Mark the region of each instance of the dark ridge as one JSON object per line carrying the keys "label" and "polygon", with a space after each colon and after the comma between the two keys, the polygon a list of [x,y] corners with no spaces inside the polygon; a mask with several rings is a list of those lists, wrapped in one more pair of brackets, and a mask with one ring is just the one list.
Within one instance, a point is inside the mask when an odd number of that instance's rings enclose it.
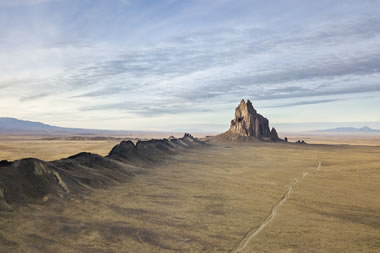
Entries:
{"label": "dark ridge", "polygon": [[166,139],[161,139],[163,140],[159,140],[141,141],[137,142],[136,147],[137,150],[140,151],[147,150],[145,151],[162,152],[171,152],[176,146]]}
{"label": "dark ridge", "polygon": [[187,147],[187,145],[183,140],[179,139],[174,139],[170,141],[174,144],[174,146],[178,148],[182,148]]}
{"label": "dark ridge", "polygon": [[0,160],[0,167],[5,167],[9,166],[14,162],[10,162],[6,160],[2,160],[1,162]]}
{"label": "dark ridge", "polygon": [[178,148],[177,150],[175,145],[170,144],[171,141],[169,141],[165,139],[161,140],[158,140],[140,141],[136,143],[136,153],[139,158],[147,162],[154,163],[155,163],[160,160],[164,156],[179,150]]}
{"label": "dark ridge", "polygon": [[123,141],[119,144],[112,148],[112,149],[108,155],[107,157],[112,158],[126,158],[130,156],[132,152],[133,152],[137,149],[136,148],[135,144],[131,141],[127,140],[129,141]]}
{"label": "dark ridge", "polygon": [[65,186],[57,172],[51,169],[51,167],[49,163],[33,158],[24,159],[18,160],[11,164],[7,169],[1,170],[0,175],[0,183],[3,194],[3,201],[10,205],[15,204],[22,204],[30,202],[30,200],[41,200],[48,195],[53,195],[57,196],[66,192]]}
{"label": "dark ridge", "polygon": [[154,147],[159,144],[161,140],[153,139],[152,140],[144,141],[139,141],[136,143],[136,147],[138,150],[145,149],[149,148]]}
{"label": "dark ridge", "polygon": [[98,155],[87,152],[82,152],[77,154],[76,154],[67,158],[67,159],[71,159],[84,158],[88,158],[94,156],[98,156]]}
{"label": "dark ridge", "polygon": [[54,161],[48,162],[33,158],[29,158],[18,160],[13,162],[3,161],[0,162],[0,210],[11,210],[21,205],[31,203],[40,203],[57,198],[64,198],[70,195],[80,194],[95,189],[108,187],[114,185],[127,181],[137,174],[148,173],[153,167],[153,165],[164,160],[171,154],[205,144],[189,134],[185,134],[184,137],[177,139],[173,138],[156,140],[140,141],[135,145],[132,141],[124,141],[112,148],[109,154],[104,157],[97,154],[82,152],[66,158]]}

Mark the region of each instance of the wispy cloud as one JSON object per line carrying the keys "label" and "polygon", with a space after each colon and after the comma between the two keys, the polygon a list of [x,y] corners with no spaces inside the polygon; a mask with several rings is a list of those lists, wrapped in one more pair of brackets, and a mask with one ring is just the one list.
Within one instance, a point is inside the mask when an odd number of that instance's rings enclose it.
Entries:
{"label": "wispy cloud", "polygon": [[46,93],[40,93],[38,94],[37,94],[26,96],[21,97],[20,100],[21,102],[25,102],[35,100],[48,96],[48,94]]}
{"label": "wispy cloud", "polygon": [[178,114],[178,113],[182,114],[210,112],[212,110],[209,108],[203,108],[195,107],[189,104],[179,104],[171,103],[165,104],[161,103],[157,104],[157,103],[153,104],[148,102],[143,102],[139,104],[133,103],[121,103],[107,104],[91,106],[85,106],[79,109],[82,111],[107,111],[111,110],[124,111],[137,114],[144,116],[155,117],[163,115],[172,114]]}
{"label": "wispy cloud", "polygon": [[286,103],[273,105],[261,107],[264,108],[278,108],[289,107],[307,105],[312,105],[316,104],[329,103],[334,102],[343,101],[343,99],[323,99],[325,100],[320,100],[302,101],[290,103]]}
{"label": "wispy cloud", "polygon": [[[28,103],[54,115],[52,111],[64,108],[72,114],[81,115],[85,112],[88,117],[125,116],[147,118],[162,115],[174,118],[185,115],[195,118],[213,112],[227,115],[227,105],[238,102],[243,97],[274,104],[265,107],[279,110],[291,107],[324,104],[336,101],[351,103],[346,94],[360,94],[380,91],[380,19],[377,14],[380,8],[376,2],[366,1],[365,5],[352,0],[339,4],[328,1],[317,1],[312,8],[303,1],[295,1],[291,3],[265,3],[258,1],[159,1],[152,3],[129,0],[127,5],[118,0],[112,1],[94,0],[90,6],[84,1],[60,1],[63,13],[51,4],[40,8],[38,14],[30,13],[22,8],[14,8],[11,14],[3,13],[9,22],[0,19],[0,27],[7,36],[0,40],[1,65],[0,76],[1,99],[7,99],[22,111],[29,112]],[[27,5],[59,0],[20,0],[16,1],[2,1],[0,5],[12,4]],[[292,103],[282,101],[291,98],[297,99]],[[78,15],[77,10],[82,10],[83,15]],[[41,19],[48,12],[53,14]]]}
{"label": "wispy cloud", "polygon": [[[94,90],[77,95],[76,97],[86,97],[109,96],[143,90],[155,96],[159,95],[156,89],[162,90],[162,96],[170,96],[193,101],[221,96],[227,93],[239,96],[248,90],[256,99],[266,99],[323,95],[329,95],[371,91],[379,89],[378,83],[373,83],[380,71],[380,55],[374,51],[378,38],[369,41],[367,36],[372,36],[371,30],[363,30],[360,25],[345,29],[342,23],[337,28],[336,41],[346,37],[345,41],[339,43],[337,47],[332,47],[339,57],[331,55],[331,45],[325,41],[320,41],[323,37],[318,30],[315,34],[299,35],[295,36],[291,39],[276,38],[277,33],[271,32],[263,39],[250,38],[252,32],[252,28],[240,29],[226,29],[223,36],[220,30],[201,35],[197,34],[168,41],[168,45],[157,47],[152,47],[146,50],[125,51],[111,59],[107,59],[76,70],[72,76],[66,76],[66,82],[74,87],[89,87]],[[360,47],[367,43],[367,49],[355,48],[362,51],[348,56],[343,53],[342,47],[347,43],[356,44]],[[359,87],[348,80],[373,75],[373,81],[364,83]],[[328,31],[329,40],[333,40],[334,31]],[[314,47],[321,52],[320,54],[310,51],[310,47]],[[377,27],[378,20],[368,19]],[[263,33],[260,29],[254,28],[257,33]],[[347,30],[344,35],[340,30]],[[322,86],[322,82],[329,85]]]}

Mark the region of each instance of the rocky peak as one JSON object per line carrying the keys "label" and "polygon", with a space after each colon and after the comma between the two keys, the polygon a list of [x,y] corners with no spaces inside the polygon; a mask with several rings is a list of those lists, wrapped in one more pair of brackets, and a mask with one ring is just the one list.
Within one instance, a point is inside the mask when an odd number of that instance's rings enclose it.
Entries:
{"label": "rocky peak", "polygon": [[272,140],[278,140],[278,136],[276,131],[273,127],[270,131],[269,125],[269,121],[263,116],[258,113],[254,108],[250,100],[247,100],[247,102],[243,99],[235,110],[235,116],[231,123],[230,127],[229,132],[243,136],[251,136],[259,138],[269,138]]}
{"label": "rocky peak", "polygon": [[271,140],[275,141],[279,139],[278,134],[275,128],[272,128],[270,134],[270,136]]}

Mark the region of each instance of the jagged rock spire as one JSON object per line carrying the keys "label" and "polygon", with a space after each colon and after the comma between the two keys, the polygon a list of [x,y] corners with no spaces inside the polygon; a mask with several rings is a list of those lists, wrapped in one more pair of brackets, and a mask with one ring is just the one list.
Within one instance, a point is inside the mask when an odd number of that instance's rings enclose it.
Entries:
{"label": "jagged rock spire", "polygon": [[268,119],[257,113],[257,112],[252,105],[251,101],[242,99],[242,100],[238,106],[235,110],[235,116],[231,123],[230,127],[229,132],[243,136],[253,136],[258,138],[262,138],[264,137],[273,139],[279,139],[276,131],[273,127],[271,132],[269,127],[269,123]]}

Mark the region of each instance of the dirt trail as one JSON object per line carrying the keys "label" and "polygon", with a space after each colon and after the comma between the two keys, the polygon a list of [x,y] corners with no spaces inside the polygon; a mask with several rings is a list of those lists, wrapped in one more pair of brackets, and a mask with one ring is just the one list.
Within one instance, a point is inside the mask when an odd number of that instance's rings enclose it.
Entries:
{"label": "dirt trail", "polygon": [[[300,180],[307,176],[310,172],[304,172],[301,177],[300,179],[296,178],[291,182],[286,192],[283,196],[272,208],[270,213],[265,219],[261,225],[257,228],[256,227],[246,233],[242,240],[240,242],[238,247],[231,252],[233,253],[238,253],[245,249],[251,240],[257,236],[266,226],[270,224],[275,217],[277,213],[278,208],[285,203],[288,199],[292,191]],[[320,170],[322,163],[318,153],[318,159],[317,157],[318,164],[314,171],[316,171]]]}

